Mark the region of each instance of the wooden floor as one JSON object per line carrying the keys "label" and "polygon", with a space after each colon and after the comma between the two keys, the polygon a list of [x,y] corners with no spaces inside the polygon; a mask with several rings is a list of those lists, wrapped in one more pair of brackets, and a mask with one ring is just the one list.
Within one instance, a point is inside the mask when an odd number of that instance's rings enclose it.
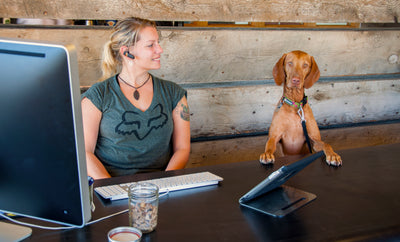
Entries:
{"label": "wooden floor", "polygon": [[[190,159],[186,167],[197,167],[201,166],[243,161],[252,160],[258,160],[260,154],[264,151],[267,135],[260,136],[209,141],[195,142],[192,143]],[[321,130],[321,134],[323,141],[330,144],[335,151],[346,149],[370,146],[400,142],[400,122],[388,124],[376,124],[368,126],[351,127],[343,128],[327,129]]]}

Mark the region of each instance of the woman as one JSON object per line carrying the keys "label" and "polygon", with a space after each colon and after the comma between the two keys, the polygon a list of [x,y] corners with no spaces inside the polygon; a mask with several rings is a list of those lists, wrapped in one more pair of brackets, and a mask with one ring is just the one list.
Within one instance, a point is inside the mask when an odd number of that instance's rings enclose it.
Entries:
{"label": "woman", "polygon": [[162,80],[148,73],[148,70],[160,69],[160,56],[163,51],[159,43],[159,36],[154,22],[137,18],[129,18],[118,22],[114,28],[109,42],[105,44],[102,66],[103,76],[102,81],[95,84],[82,95],[82,108],[88,175],[96,179],[160,170],[171,170],[184,168],[189,158],[190,146],[190,126],[189,111],[186,96],[186,91],[173,82]]}

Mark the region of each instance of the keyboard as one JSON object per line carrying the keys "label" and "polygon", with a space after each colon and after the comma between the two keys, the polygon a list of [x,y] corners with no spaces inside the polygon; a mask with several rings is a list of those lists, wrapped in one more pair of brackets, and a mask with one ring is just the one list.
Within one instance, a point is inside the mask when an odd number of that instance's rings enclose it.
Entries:
{"label": "keyboard", "polygon": [[[159,187],[159,193],[167,192],[176,191],[193,188],[201,187],[218,184],[223,178],[209,172],[199,172],[190,174],[174,176],[170,177],[166,177],[141,181],[139,182],[149,182],[154,184]],[[127,199],[128,197],[128,190],[131,185],[137,182],[131,182],[129,183],[125,183],[113,185],[109,185],[98,187],[94,189],[99,195],[106,199],[114,200]]]}

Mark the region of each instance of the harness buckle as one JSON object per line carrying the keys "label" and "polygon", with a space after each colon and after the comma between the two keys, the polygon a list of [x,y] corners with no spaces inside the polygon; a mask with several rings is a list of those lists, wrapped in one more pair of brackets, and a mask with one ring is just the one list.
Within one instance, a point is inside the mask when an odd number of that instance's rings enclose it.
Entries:
{"label": "harness buckle", "polygon": [[300,117],[302,122],[304,121],[305,122],[306,121],[304,117],[304,112],[301,106],[300,106],[297,112]]}

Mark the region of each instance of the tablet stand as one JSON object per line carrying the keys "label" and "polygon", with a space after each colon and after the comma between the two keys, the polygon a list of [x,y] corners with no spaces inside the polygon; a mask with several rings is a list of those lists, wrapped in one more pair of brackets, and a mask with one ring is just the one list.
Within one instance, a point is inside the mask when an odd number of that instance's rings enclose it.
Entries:
{"label": "tablet stand", "polygon": [[285,185],[281,185],[281,186],[267,193],[249,201],[241,203],[241,205],[272,216],[277,217],[283,217],[288,214],[305,205],[312,201],[316,198],[316,195]]}

